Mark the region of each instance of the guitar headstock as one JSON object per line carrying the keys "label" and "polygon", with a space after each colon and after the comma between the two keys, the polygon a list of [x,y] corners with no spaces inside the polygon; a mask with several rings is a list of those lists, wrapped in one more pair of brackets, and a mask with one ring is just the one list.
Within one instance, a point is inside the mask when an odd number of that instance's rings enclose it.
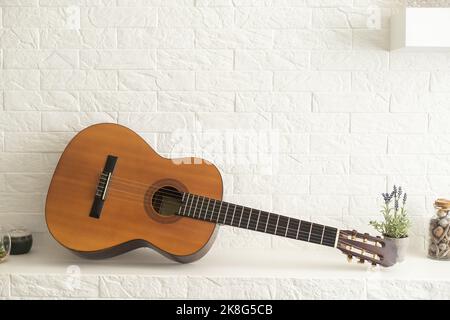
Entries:
{"label": "guitar headstock", "polygon": [[379,236],[375,237],[365,233],[359,233],[355,230],[340,230],[337,244],[337,248],[344,253],[348,257],[349,261],[354,258],[358,259],[359,263],[369,262],[373,265],[380,265],[384,267],[388,267],[395,264],[395,259],[397,254],[396,249],[390,242],[386,242]]}

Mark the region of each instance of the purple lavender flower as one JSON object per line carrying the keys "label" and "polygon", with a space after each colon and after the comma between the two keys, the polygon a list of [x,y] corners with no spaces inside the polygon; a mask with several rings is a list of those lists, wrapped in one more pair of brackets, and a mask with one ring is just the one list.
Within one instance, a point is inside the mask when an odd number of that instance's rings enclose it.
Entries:
{"label": "purple lavender flower", "polygon": [[403,207],[405,204],[407,199],[407,195],[406,192],[403,196]]}

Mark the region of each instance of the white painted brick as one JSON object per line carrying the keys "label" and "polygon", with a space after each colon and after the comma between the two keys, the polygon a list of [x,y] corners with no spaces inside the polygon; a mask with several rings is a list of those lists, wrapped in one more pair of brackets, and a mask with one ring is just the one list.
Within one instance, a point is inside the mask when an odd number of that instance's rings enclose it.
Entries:
{"label": "white painted brick", "polygon": [[248,30],[240,29],[209,29],[196,29],[196,45],[201,48],[220,49],[228,48],[231,49],[235,48],[244,49],[259,49],[272,48],[273,36],[273,31],[265,29]]}
{"label": "white painted brick", "polygon": [[[311,7],[323,7],[342,6],[348,6],[352,4],[352,1],[350,0],[306,0],[306,4]],[[294,0],[289,0],[292,1],[296,1]]]}
{"label": "white painted brick", "polygon": [[300,70],[309,68],[309,53],[304,51],[286,50],[277,50],[273,51],[265,50],[237,50],[235,54],[235,66],[236,70]]}
{"label": "white painted brick", "polygon": [[0,193],[0,213],[42,213],[44,208],[44,204],[45,196],[42,194],[34,194],[32,193],[28,194],[20,192],[18,193]]}
{"label": "white painted brick", "polygon": [[101,29],[103,28],[74,30],[72,29],[59,29],[50,28],[46,29],[40,29],[40,48],[47,49],[86,49],[90,48],[103,49],[110,49],[115,48],[117,43],[116,38],[116,32],[113,28]]}
{"label": "white painted brick", "polygon": [[311,25],[311,10],[307,8],[297,8],[293,7],[289,8],[269,8],[271,9],[252,7],[241,7],[236,10],[235,17],[236,25],[241,28],[248,28],[252,29],[265,28],[282,29],[297,28],[301,29],[306,28]]}
{"label": "white painted brick", "polygon": [[6,110],[25,111],[31,111],[35,110],[46,111],[77,111],[79,108],[78,97],[78,93],[67,91],[8,91],[10,90],[4,92],[4,105]]}
{"label": "white painted brick", "polygon": [[115,71],[105,70],[41,70],[41,88],[48,90],[111,90],[117,88],[117,74]]}
{"label": "white painted brick", "polygon": [[[430,135],[412,134],[408,135],[408,134],[397,134],[389,136],[389,142],[388,153],[393,154],[430,154],[435,155],[440,154],[444,154],[448,153],[448,147],[450,143],[450,136],[443,134],[434,134]],[[441,132],[444,133],[445,131]]]}
{"label": "white painted brick", "polygon": [[393,72],[352,72],[352,90],[356,92],[384,92],[388,91],[405,92],[422,92],[428,90],[429,80],[429,73],[427,72],[391,71]]}
{"label": "white painted brick", "polygon": [[[313,10],[313,27],[326,29],[333,28],[357,28],[364,29],[371,28],[372,16],[374,13],[373,8],[369,7],[360,8],[348,6],[340,6],[337,8],[333,7],[329,8],[318,8]],[[378,22],[380,28],[386,28],[389,24],[390,11],[391,10],[377,7],[379,16],[376,17],[380,19]]]}
{"label": "white painted brick", "polygon": [[157,9],[148,7],[147,8],[129,7],[124,10],[124,8],[116,7],[108,7],[98,8],[93,7],[89,8],[81,8],[81,28],[128,27],[156,27],[157,21]]}
{"label": "white painted brick", "polygon": [[243,112],[311,112],[311,93],[289,93],[291,92],[282,93],[260,92],[262,93],[246,92],[239,92],[236,96],[236,110]]}
{"label": "white painted brick", "polygon": [[70,140],[74,135],[74,133],[46,133],[9,133],[5,134],[5,151],[10,152],[62,152]]}
{"label": "white painted brick", "polygon": [[8,275],[1,275],[0,278],[0,297],[9,297],[10,295],[10,276]]}
{"label": "white painted brick", "polygon": [[233,26],[233,11],[231,8],[211,7],[210,8],[204,7],[193,8],[183,7],[163,7],[158,9],[158,27],[169,28],[225,28]]}
{"label": "white painted brick", "polygon": [[3,59],[3,64],[5,69],[40,69],[38,68],[47,69],[69,69],[78,68],[78,52],[74,50],[22,50],[4,50]]}
{"label": "white painted brick", "polygon": [[195,84],[194,72],[182,71],[158,71],[136,70],[124,70],[119,72],[119,90],[143,91],[154,90],[167,90],[171,91],[190,90],[194,90]]}
{"label": "white painted brick", "polygon": [[[370,216],[377,215],[384,204],[381,194],[377,196],[350,196],[350,203],[349,212],[350,216]],[[423,196],[414,196],[414,191],[409,184],[404,184],[405,180],[391,179],[389,176],[388,183],[389,187],[394,184],[400,184],[408,194],[407,206],[408,214],[413,215],[418,215],[423,216],[427,213],[425,197]],[[378,192],[382,192],[385,190],[381,190]]]}
{"label": "white painted brick", "polygon": [[40,131],[41,127],[40,115],[39,112],[20,112],[0,111],[0,130],[3,131],[26,132],[27,131]]}
{"label": "white painted brick", "polygon": [[281,131],[282,132],[339,132],[349,132],[349,116],[346,114],[336,114],[331,117],[329,115],[314,113],[301,113],[297,114],[285,113],[275,113],[273,116],[273,128]]}
{"label": "white painted brick", "polygon": [[318,70],[352,70],[375,71],[386,70],[388,67],[388,60],[389,56],[388,53],[381,51],[334,51],[330,52],[325,52],[313,53],[311,59],[311,67]]}
{"label": "white painted brick", "polygon": [[391,70],[419,70],[426,71],[433,70],[446,69],[450,68],[450,57],[447,53],[441,52],[406,52],[394,51],[390,53],[390,66]]}
{"label": "white painted brick", "polygon": [[446,155],[434,155],[428,159],[428,174],[435,175],[441,174],[450,175],[450,156]]}
{"label": "white painted brick", "polygon": [[28,174],[12,173],[10,174],[6,174],[4,175],[6,187],[6,192],[31,193],[35,193],[46,194],[52,175],[47,173],[46,174],[26,173]]}
{"label": "white painted brick", "polygon": [[290,153],[305,154],[309,152],[310,146],[309,148],[310,143],[309,134],[287,134],[283,133],[278,135],[278,152],[283,153]]}
{"label": "white painted brick", "polygon": [[226,228],[220,228],[218,236],[212,249],[213,250],[233,249],[234,248],[241,247],[252,250],[255,249],[262,249],[267,248],[271,246],[271,241],[273,237],[263,234],[249,230],[237,228],[224,227]]}
{"label": "white painted brick", "polygon": [[0,48],[5,49],[34,49],[38,48],[39,42],[39,29],[32,29],[8,28],[4,28],[0,30]]}
{"label": "white painted brick", "polygon": [[360,93],[344,94],[314,93],[312,102],[313,104],[313,111],[326,113],[331,112],[350,112],[354,113],[365,112],[388,112],[390,100],[388,94],[384,93]]}
{"label": "white painted brick", "polygon": [[351,132],[360,133],[425,133],[427,130],[427,126],[428,122],[426,114],[417,113],[405,114],[381,113],[356,113],[351,115]]}
{"label": "white painted brick", "polygon": [[42,114],[42,127],[43,131],[50,132],[56,132],[73,131],[77,132],[83,129],[88,126],[98,123],[117,123],[117,114],[113,112],[109,113],[101,112],[85,112],[81,113],[73,112],[60,112],[54,113],[46,112]]}
{"label": "white painted brick", "polygon": [[39,89],[39,70],[0,70],[0,88],[6,90],[30,90]]}
{"label": "white painted brick", "polygon": [[198,90],[235,91],[267,91],[272,89],[272,73],[267,71],[263,72],[239,72],[198,72],[196,75],[196,85]]}
{"label": "white painted brick", "polygon": [[423,281],[415,280],[406,281],[396,280],[374,279],[369,279],[367,282],[367,295],[369,299],[385,299],[389,300],[394,299],[418,299],[420,300],[449,299],[450,295],[450,284],[448,281],[434,280]]}
{"label": "white painted brick", "polygon": [[213,299],[274,299],[275,297],[274,279],[258,278],[251,279],[233,278],[218,278],[210,279],[207,277],[191,277],[188,286],[188,299],[198,299],[204,297],[205,292],[209,293],[208,298]]}
{"label": "white painted brick", "polygon": [[172,132],[176,130],[192,130],[194,125],[193,114],[173,113],[120,113],[118,123],[127,126],[134,130],[142,132]]}
{"label": "white painted brick", "polygon": [[352,45],[352,33],[348,30],[339,30],[335,29],[325,30],[293,30],[288,29],[284,30],[274,30],[274,47],[277,48],[300,49],[311,49],[315,50],[334,49],[350,49]]}
{"label": "white painted brick", "polygon": [[351,157],[351,173],[354,174],[425,174],[427,165],[426,158],[422,156],[396,155],[380,156],[368,156],[359,155]]}
{"label": "white painted brick", "polygon": [[278,91],[328,91],[335,92],[350,91],[350,73],[344,72],[320,71],[302,71],[300,72],[289,71],[285,72],[274,72],[274,89]]}
{"label": "white painted brick", "polygon": [[80,53],[80,65],[81,69],[156,69],[156,55],[154,51],[148,50],[82,50]]}
{"label": "white painted brick", "polygon": [[341,175],[349,173],[349,156],[312,155],[292,154],[281,154],[273,161],[277,162],[274,165],[278,174],[296,174],[305,175],[309,174],[314,175]]}
{"label": "white painted brick", "polygon": [[121,91],[84,91],[80,93],[80,109],[83,111],[95,112],[102,111],[108,112],[113,111],[128,111],[145,112],[156,111],[157,100],[155,92],[143,92]]}
{"label": "white painted brick", "polygon": [[79,278],[80,283],[78,287],[73,286],[73,276],[70,274],[66,275],[56,274],[15,274],[11,276],[11,296],[16,297],[24,297],[31,298],[35,297],[74,298],[99,298],[99,281],[97,276],[91,276],[83,275]]}
{"label": "white painted brick", "polygon": [[158,68],[160,70],[232,70],[234,59],[232,50],[158,50],[157,54]]}
{"label": "white painted brick", "polygon": [[271,121],[262,115],[257,113],[201,113],[197,115],[197,119],[196,127],[205,130],[215,130],[220,127],[223,130],[269,130],[270,128]]}
{"label": "white painted brick", "polygon": [[446,71],[437,71],[431,73],[430,84],[430,89],[432,92],[437,91],[435,92],[444,91],[450,91],[450,72]]}
{"label": "white painted brick", "polygon": [[389,29],[382,29],[378,30],[376,29],[372,29],[366,30],[362,29],[358,30],[353,30],[352,35],[353,35],[352,40],[352,46],[354,50],[390,50],[390,36]]}
{"label": "white painted brick", "polygon": [[377,134],[338,134],[340,135],[332,134],[312,134],[311,137],[310,148],[310,152],[318,154],[385,154],[387,149],[387,135]]}
{"label": "white painted brick", "polygon": [[3,8],[4,5],[5,7],[10,6],[16,7],[17,6],[37,6],[39,2],[39,0],[1,0],[0,3],[0,4]]}
{"label": "white painted brick", "polygon": [[56,165],[59,158],[59,154],[39,153],[20,153],[16,154],[12,153],[0,153],[0,172],[6,173],[11,172],[17,173],[18,172],[25,172],[29,173],[32,172],[48,173],[52,173]]}
{"label": "white painted brick", "polygon": [[100,281],[99,290],[101,298],[118,298],[127,299],[131,298],[162,299],[180,299],[187,298],[187,294],[188,282],[186,277],[165,277],[143,276],[134,275],[132,276],[127,275],[123,276],[117,275],[109,275],[107,276],[101,276]]}
{"label": "white painted brick", "polygon": [[[400,185],[405,188],[409,195],[420,195],[422,196],[427,195],[431,195],[438,196],[443,192],[447,192],[449,187],[446,181],[442,178],[438,176],[430,175],[407,175],[403,174],[399,175],[388,175],[388,185]],[[428,202],[427,205],[433,209],[433,202]],[[441,177],[445,177],[444,175]]]}
{"label": "white painted brick", "polygon": [[117,30],[118,43],[118,47],[124,49],[133,49],[166,48],[177,49],[194,48],[194,29],[178,28],[121,28]]}
{"label": "white painted brick", "polygon": [[291,300],[304,299],[350,299],[354,300],[365,299],[366,295],[366,288],[364,280],[348,279],[297,279],[277,279],[276,290],[276,299],[287,299]]}
{"label": "white painted brick", "polygon": [[234,185],[234,193],[239,194],[260,194],[275,195],[280,194],[284,195],[295,194],[305,194],[309,193],[309,177],[300,175],[279,175],[275,176],[271,175],[267,176],[245,175],[238,175],[234,177],[233,187]]}
{"label": "white painted brick", "polygon": [[234,110],[235,94],[230,92],[158,92],[158,111],[169,112],[209,112],[207,111],[216,112],[231,112]]}
{"label": "white painted brick", "polygon": [[117,2],[119,6],[125,6],[136,7],[149,6],[153,7],[154,6],[193,6],[194,4],[194,0],[118,0]]}
{"label": "white painted brick", "polygon": [[313,217],[314,221],[315,221],[324,216],[340,217],[345,214],[348,214],[349,201],[348,196],[336,195],[313,195],[310,194],[306,195],[273,195],[273,209],[281,214],[283,214],[309,220]]}
{"label": "white painted brick", "polygon": [[68,18],[69,13],[66,8],[60,7],[47,8],[29,7],[22,6],[20,7],[7,7],[3,8],[3,26],[6,27],[34,28],[34,27],[51,28],[62,28],[67,26]]}
{"label": "white painted brick", "polygon": [[361,175],[341,176],[335,175],[331,176],[323,175],[315,175],[311,177],[311,194],[330,195],[365,195],[376,194],[385,189],[386,181],[386,177],[375,175]]}
{"label": "white painted brick", "polygon": [[438,112],[446,112],[450,109],[448,107],[450,103],[450,93],[431,93],[425,92],[421,93],[413,92],[406,92],[404,93],[393,93],[391,98],[391,102],[390,106],[391,112]]}

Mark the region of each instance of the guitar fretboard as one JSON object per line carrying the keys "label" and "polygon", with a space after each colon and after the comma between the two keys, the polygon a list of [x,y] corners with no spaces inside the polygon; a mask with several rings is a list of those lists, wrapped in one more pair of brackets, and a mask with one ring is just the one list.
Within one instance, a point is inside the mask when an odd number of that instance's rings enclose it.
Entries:
{"label": "guitar fretboard", "polygon": [[188,193],[184,193],[182,199],[182,205],[178,211],[178,215],[212,222],[271,234],[328,246],[333,247],[335,246],[338,230],[337,228],[327,226],[306,221],[269,212],[238,205],[193,194]]}

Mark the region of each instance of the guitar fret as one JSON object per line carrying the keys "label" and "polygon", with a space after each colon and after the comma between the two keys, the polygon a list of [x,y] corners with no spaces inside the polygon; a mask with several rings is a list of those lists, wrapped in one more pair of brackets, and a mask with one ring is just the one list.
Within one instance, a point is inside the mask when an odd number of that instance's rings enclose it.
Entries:
{"label": "guitar fret", "polygon": [[265,232],[268,220],[268,213],[263,211],[260,211],[260,214],[258,223],[257,228],[256,230],[258,231]]}
{"label": "guitar fret", "polygon": [[253,230],[257,230],[257,228],[258,226],[261,213],[261,210],[259,210],[258,217],[256,223],[255,229]]}
{"label": "guitar fret", "polygon": [[310,240],[312,229],[313,224],[311,223],[308,237],[308,243]]}
{"label": "guitar fret", "polygon": [[302,222],[300,219],[299,224],[297,229],[296,238],[297,239],[298,239],[298,235],[300,230],[300,227]]}
{"label": "guitar fret", "polygon": [[216,223],[218,222],[220,215],[221,209],[223,202],[221,201],[217,216]]}
{"label": "guitar fret", "polygon": [[274,234],[277,234],[278,225],[280,216],[278,214],[277,216],[277,220],[275,228],[275,230]]}
{"label": "guitar fret", "polygon": [[277,222],[278,216],[274,214],[270,213],[269,212],[268,225],[266,226],[267,228],[267,232],[271,234],[275,234],[275,225]]}
{"label": "guitar fret", "polygon": [[247,227],[245,228],[249,229],[249,223],[251,218],[252,210],[250,207],[250,211],[247,223]]}
{"label": "guitar fret", "polygon": [[188,214],[188,216],[190,216],[192,208],[192,205],[194,201],[195,197],[193,194],[191,198],[191,203],[189,207]]}
{"label": "guitar fret", "polygon": [[227,206],[225,210],[225,215],[223,221],[222,225],[223,224],[225,224],[225,221],[227,216],[229,205],[229,203],[227,203]]}
{"label": "guitar fret", "polygon": [[289,216],[288,221],[286,227],[285,238],[287,235],[288,230],[289,228],[290,218]]}
{"label": "guitar fret", "polygon": [[206,217],[208,210],[211,199],[209,198],[208,197],[208,202],[207,206],[205,210],[204,218],[202,219],[206,220]]}
{"label": "guitar fret", "polygon": [[234,208],[232,217],[230,225],[233,226],[233,223],[234,219],[237,206],[235,205],[234,204]]}
{"label": "guitar fret", "polygon": [[198,218],[201,218],[202,211],[204,202],[205,201],[205,197],[202,197],[202,202],[200,206],[199,211]]}
{"label": "guitar fret", "polygon": [[322,231],[321,239],[320,244],[322,244],[325,230],[325,226],[323,226]]}
{"label": "guitar fret", "polygon": [[288,229],[287,230],[286,237],[294,239],[296,239],[297,232],[299,225],[300,221],[299,220],[294,218],[290,218],[289,221]]}
{"label": "guitar fret", "polygon": [[242,207],[241,213],[238,226],[241,227],[241,222],[244,210],[244,207]]}
{"label": "guitar fret", "polygon": [[197,198],[196,205],[195,205],[192,217],[195,218],[195,213],[198,203],[198,202],[200,198],[198,195]]}
{"label": "guitar fret", "polygon": [[324,226],[323,225],[315,224],[313,222],[312,227],[310,239],[310,242],[318,244],[320,244],[320,239],[322,232],[321,227],[323,230]]}
{"label": "guitar fret", "polygon": [[190,194],[188,194],[186,201],[186,203],[184,205],[184,209],[182,215],[184,216],[186,211],[187,205],[189,201]]}
{"label": "guitar fret", "polygon": [[211,212],[211,216],[209,220],[212,221],[213,213],[214,213],[214,209],[216,204],[216,200],[214,198],[214,203],[213,208]]}

